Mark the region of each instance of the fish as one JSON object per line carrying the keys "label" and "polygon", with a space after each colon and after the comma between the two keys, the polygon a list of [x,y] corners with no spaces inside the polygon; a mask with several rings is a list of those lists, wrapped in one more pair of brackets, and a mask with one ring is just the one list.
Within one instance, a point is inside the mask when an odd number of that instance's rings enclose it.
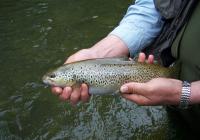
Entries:
{"label": "fish", "polygon": [[63,88],[67,86],[74,87],[79,86],[83,83],[87,84],[89,88],[89,94],[96,95],[102,95],[118,93],[120,92],[120,87],[124,84],[130,82],[138,82],[143,83],[148,81],[154,78],[162,77],[171,78],[177,77],[176,71],[175,67],[166,68],[158,64],[152,64],[142,63],[135,61],[131,61],[125,58],[100,58],[98,59],[91,59],[74,62],[63,65],[48,73],[44,75],[42,79],[45,84],[53,86],[57,86]]}

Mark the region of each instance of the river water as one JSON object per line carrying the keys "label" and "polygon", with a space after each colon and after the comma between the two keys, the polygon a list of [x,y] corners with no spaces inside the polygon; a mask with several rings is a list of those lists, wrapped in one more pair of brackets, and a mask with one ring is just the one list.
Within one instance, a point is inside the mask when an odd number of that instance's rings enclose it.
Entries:
{"label": "river water", "polygon": [[41,79],[42,75],[52,68],[62,65],[66,58],[78,50],[89,47],[106,35],[116,26],[125,13],[127,8],[131,4],[131,0],[120,0],[118,1],[112,0],[26,0],[1,0],[0,5],[0,101],[0,140],[21,139],[31,140],[42,139],[49,139],[53,140],[62,139],[108,139],[112,140],[119,139],[163,139],[180,138],[179,131],[173,125],[169,119],[165,108],[160,106],[156,107],[145,107],[139,106],[118,96],[93,96],[89,102],[85,104],[80,103],[75,107],[70,106],[67,102],[60,102],[58,98],[51,94],[50,89],[41,83]]}

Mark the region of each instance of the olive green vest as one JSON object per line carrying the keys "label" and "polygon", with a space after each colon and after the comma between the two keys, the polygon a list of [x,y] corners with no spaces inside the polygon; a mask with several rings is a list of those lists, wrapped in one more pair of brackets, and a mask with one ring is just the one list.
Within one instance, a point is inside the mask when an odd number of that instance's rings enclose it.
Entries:
{"label": "olive green vest", "polygon": [[[178,35],[175,40],[172,46],[171,51],[173,56],[178,60],[180,60],[181,64],[180,79],[190,81],[190,82],[200,80],[200,3],[198,3],[189,21]],[[200,132],[200,105],[192,105],[189,109],[185,110],[176,109],[177,116],[180,115],[184,120],[183,124],[187,124],[192,131],[196,131],[196,130]]]}
{"label": "olive green vest", "polygon": [[[184,27],[179,32],[175,40],[172,45],[171,50],[172,56],[177,59],[182,63],[181,67],[180,78],[182,80],[186,80],[191,81],[200,80],[200,56],[199,51],[200,53],[200,47],[198,41],[198,39],[200,35],[200,30],[199,26],[200,20],[200,10],[199,1],[196,6],[195,10],[192,10],[193,12],[188,23],[186,23]],[[154,0],[154,1],[156,8],[161,14],[165,19],[170,19],[175,17],[179,11],[179,10],[181,6],[184,2],[187,3],[187,1],[179,0]],[[164,59],[166,59],[167,55]]]}
{"label": "olive green vest", "polygon": [[174,43],[173,43],[171,51],[172,51],[172,55],[181,62],[182,65],[181,66],[180,79],[183,80],[193,81],[200,80],[200,26],[200,4],[199,2],[193,13],[189,21],[182,30],[177,37]]}

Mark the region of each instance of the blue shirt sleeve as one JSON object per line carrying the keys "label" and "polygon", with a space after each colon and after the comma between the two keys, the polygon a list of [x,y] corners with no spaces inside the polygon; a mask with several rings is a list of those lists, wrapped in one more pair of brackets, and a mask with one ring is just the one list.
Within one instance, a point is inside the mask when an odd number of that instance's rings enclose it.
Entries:
{"label": "blue shirt sleeve", "polygon": [[153,40],[157,37],[161,30],[163,26],[164,22],[161,16],[157,10],[156,9],[153,0],[136,0],[134,5],[132,5],[128,8],[127,12],[123,18],[120,23],[110,34],[113,35],[117,36],[125,43],[129,50],[131,58],[132,57],[133,57],[145,47],[151,44]]}

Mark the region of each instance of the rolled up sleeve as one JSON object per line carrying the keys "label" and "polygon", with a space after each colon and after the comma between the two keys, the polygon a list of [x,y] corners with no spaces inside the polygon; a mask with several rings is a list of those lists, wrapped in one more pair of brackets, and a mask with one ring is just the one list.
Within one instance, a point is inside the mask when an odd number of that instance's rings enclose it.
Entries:
{"label": "rolled up sleeve", "polygon": [[154,6],[154,4],[153,0],[136,0],[134,5],[132,5],[128,8],[127,12],[123,18],[120,23],[110,34],[113,35],[117,36],[125,43],[129,50],[130,56],[133,57],[144,48],[152,43],[153,40],[157,37],[161,30],[163,26],[164,21],[163,21],[161,16]]}

